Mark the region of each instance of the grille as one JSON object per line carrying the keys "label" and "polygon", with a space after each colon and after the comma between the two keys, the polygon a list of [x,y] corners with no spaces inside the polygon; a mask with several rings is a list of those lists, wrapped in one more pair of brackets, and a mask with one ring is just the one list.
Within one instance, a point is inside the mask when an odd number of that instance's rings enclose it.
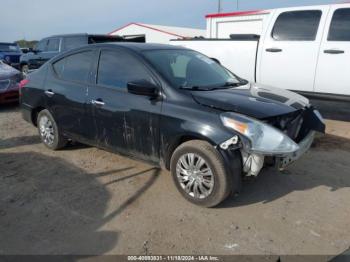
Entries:
{"label": "grille", "polygon": [[20,56],[16,55],[10,55],[10,59],[11,63],[19,63],[20,59]]}

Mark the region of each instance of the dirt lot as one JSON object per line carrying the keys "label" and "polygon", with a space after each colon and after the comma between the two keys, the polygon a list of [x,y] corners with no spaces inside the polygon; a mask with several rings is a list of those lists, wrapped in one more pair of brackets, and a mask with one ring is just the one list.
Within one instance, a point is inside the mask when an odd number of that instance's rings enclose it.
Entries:
{"label": "dirt lot", "polygon": [[317,140],[311,151],[286,171],[281,174],[271,169],[263,171],[258,178],[244,182],[243,191],[237,199],[230,198],[218,208],[208,209],[197,207],[185,201],[175,189],[168,172],[159,170],[151,166],[94,148],[85,146],[73,146],[58,152],[49,151],[39,141],[35,128],[22,120],[18,108],[14,106],[0,107],[0,254],[212,254],[340,254],[350,247],[350,123],[329,121],[328,135]]}

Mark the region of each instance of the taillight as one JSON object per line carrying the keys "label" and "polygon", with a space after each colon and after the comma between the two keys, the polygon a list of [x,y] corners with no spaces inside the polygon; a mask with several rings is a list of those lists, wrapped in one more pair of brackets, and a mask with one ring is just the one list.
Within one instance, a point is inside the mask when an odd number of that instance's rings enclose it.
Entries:
{"label": "taillight", "polygon": [[19,86],[20,90],[22,88],[29,83],[29,80],[28,79],[24,79],[20,81]]}

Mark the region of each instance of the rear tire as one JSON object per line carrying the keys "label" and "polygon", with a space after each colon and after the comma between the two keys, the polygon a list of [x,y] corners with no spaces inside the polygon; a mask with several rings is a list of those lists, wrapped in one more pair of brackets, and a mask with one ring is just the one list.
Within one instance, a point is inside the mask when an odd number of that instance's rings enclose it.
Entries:
{"label": "rear tire", "polygon": [[63,137],[59,130],[57,125],[53,117],[50,112],[46,109],[45,109],[41,111],[40,111],[37,117],[37,122],[38,132],[41,140],[45,146],[52,150],[57,150],[62,148],[65,147],[68,141],[67,138]]}
{"label": "rear tire", "polygon": [[[174,152],[171,158],[170,169],[175,184],[180,193],[189,201],[197,205],[207,207],[214,207],[226,199],[232,191],[234,187],[233,181],[237,181],[237,179],[241,179],[241,170],[232,174],[228,172],[225,166],[224,160],[220,153],[211,145],[208,142],[200,140],[191,140],[180,145]],[[234,161],[239,161],[239,159],[234,159]]]}

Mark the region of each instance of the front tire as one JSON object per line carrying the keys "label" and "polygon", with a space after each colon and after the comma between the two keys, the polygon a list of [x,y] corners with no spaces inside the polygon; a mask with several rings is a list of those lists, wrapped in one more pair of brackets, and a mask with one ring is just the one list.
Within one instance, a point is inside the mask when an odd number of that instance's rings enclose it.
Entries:
{"label": "front tire", "polygon": [[200,140],[191,140],[180,145],[175,151],[172,156],[170,166],[171,173],[175,184],[180,193],[189,201],[197,205],[208,207],[214,207],[226,199],[234,187],[233,181],[238,181],[233,176],[241,177],[241,170],[232,174],[227,172],[223,158],[219,152],[211,145],[207,142]]}
{"label": "front tire", "polygon": [[57,150],[62,148],[66,145],[68,140],[64,137],[61,134],[55,121],[53,117],[49,111],[45,109],[45,110],[40,111],[37,118],[37,122],[38,132],[41,139],[41,140],[45,146],[52,150]]}

